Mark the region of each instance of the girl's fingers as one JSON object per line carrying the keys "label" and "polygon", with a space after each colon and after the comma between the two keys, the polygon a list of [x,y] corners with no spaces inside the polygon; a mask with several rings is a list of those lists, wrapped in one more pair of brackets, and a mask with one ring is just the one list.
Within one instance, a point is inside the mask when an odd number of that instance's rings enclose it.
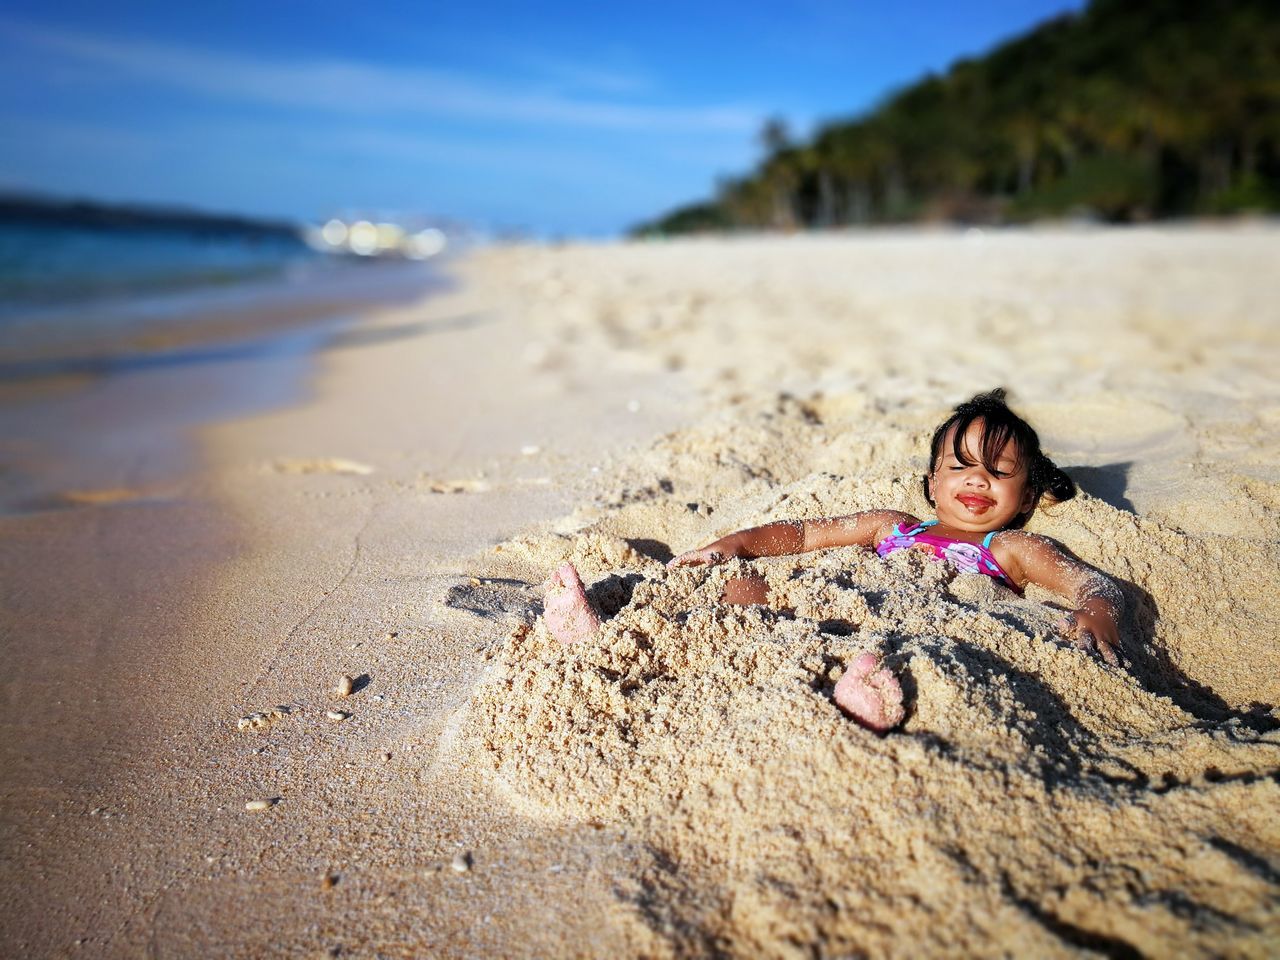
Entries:
{"label": "girl's fingers", "polygon": [[1110,640],[1099,639],[1090,629],[1081,627],[1074,613],[1067,613],[1057,621],[1056,629],[1079,649],[1095,654],[1112,666],[1120,666],[1120,660],[1116,650],[1116,645]]}
{"label": "girl's fingers", "polygon": [[1077,630],[1076,635],[1077,646],[1089,652],[1094,653],[1098,652],[1098,645],[1095,637],[1092,631],[1088,629],[1082,628]]}
{"label": "girl's fingers", "polygon": [[1057,621],[1056,628],[1061,635],[1079,649],[1090,651],[1096,648],[1093,634],[1086,628],[1081,627],[1074,612],[1068,612]]}
{"label": "girl's fingers", "polygon": [[1098,652],[1104,661],[1112,666],[1120,666],[1120,660],[1116,650],[1115,645],[1107,641],[1098,641],[1096,645]]}

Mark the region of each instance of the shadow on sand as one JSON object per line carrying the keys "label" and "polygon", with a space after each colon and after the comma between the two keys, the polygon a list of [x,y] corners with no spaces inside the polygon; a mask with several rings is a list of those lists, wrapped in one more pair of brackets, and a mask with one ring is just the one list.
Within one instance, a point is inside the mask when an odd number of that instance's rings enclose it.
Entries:
{"label": "shadow on sand", "polygon": [[[1120,585],[1126,599],[1128,635],[1138,642],[1125,644],[1130,672],[1148,692],[1168,697],[1179,707],[1201,722],[1215,724],[1235,719],[1259,733],[1280,727],[1280,722],[1270,715],[1272,704],[1254,703],[1241,710],[1233,708],[1207,685],[1188,676],[1175,664],[1168,651],[1156,638],[1156,627],[1159,622],[1159,609],[1154,597],[1139,585],[1114,577]],[[1097,466],[1072,466],[1068,471],[1082,490],[1120,510],[1137,513],[1127,494],[1129,472],[1133,465],[1132,460]]]}

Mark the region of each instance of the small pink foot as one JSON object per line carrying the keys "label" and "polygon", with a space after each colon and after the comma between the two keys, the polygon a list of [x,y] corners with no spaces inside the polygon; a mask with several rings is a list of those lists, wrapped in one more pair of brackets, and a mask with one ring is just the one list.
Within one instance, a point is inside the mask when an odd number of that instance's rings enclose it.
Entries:
{"label": "small pink foot", "polygon": [[599,629],[601,621],[588,600],[581,578],[572,563],[566,561],[555,570],[545,583],[544,606],[544,620],[550,633],[564,645],[570,645],[592,636]]}
{"label": "small pink foot", "polygon": [[878,732],[886,732],[901,723],[904,717],[903,694],[897,677],[887,669],[880,669],[879,659],[869,651],[857,657],[834,687],[834,698],[837,704],[863,726]]}

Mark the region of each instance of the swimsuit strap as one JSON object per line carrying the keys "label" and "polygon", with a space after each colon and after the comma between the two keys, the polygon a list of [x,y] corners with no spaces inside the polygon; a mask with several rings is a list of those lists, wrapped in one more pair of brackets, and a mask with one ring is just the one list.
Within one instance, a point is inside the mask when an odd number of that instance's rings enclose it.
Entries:
{"label": "swimsuit strap", "polygon": [[923,528],[935,525],[940,522],[936,519],[919,523],[919,527]]}

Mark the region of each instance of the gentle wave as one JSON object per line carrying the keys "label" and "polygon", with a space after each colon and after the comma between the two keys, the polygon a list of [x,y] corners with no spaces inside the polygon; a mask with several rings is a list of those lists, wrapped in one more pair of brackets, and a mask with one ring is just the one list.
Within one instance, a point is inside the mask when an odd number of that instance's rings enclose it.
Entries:
{"label": "gentle wave", "polygon": [[296,266],[315,262],[322,257],[298,239],[280,235],[242,235],[171,229],[126,230],[90,228],[57,224],[0,223],[0,316],[30,308],[209,286],[219,286],[272,276]]}

